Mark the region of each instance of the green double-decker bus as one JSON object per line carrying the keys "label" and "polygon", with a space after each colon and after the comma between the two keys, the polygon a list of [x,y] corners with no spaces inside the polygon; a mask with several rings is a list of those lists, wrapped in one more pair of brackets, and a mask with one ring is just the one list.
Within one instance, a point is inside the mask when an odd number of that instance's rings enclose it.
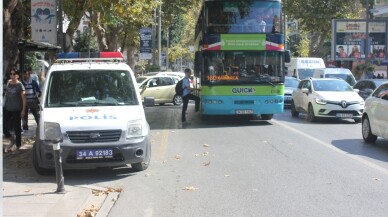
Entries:
{"label": "green double-decker bus", "polygon": [[284,51],[284,37],[282,23],[281,0],[204,0],[197,22],[195,34],[195,55],[194,74],[201,80],[194,85],[199,85],[201,90],[197,92],[201,99],[201,115],[245,115],[260,116],[264,120],[270,120],[274,114],[282,113],[284,108],[284,66],[285,60],[289,60],[289,53]]}

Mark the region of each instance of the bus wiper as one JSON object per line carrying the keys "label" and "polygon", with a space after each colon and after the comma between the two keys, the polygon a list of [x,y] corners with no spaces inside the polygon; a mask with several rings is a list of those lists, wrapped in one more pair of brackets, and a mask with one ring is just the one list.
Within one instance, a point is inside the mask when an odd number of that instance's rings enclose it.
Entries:
{"label": "bus wiper", "polygon": [[276,86],[271,82],[267,80],[258,79],[255,81],[263,82],[267,83],[274,87]]}
{"label": "bus wiper", "polygon": [[271,85],[273,86],[271,87],[275,87],[275,86],[272,82],[265,80],[261,80],[263,81]]}

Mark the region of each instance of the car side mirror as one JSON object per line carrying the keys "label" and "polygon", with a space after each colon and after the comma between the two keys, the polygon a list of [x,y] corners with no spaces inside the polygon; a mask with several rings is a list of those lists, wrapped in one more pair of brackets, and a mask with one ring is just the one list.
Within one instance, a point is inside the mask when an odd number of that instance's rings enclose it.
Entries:
{"label": "car side mirror", "polygon": [[303,88],[301,89],[303,93],[307,93],[307,94],[311,91],[307,88]]}

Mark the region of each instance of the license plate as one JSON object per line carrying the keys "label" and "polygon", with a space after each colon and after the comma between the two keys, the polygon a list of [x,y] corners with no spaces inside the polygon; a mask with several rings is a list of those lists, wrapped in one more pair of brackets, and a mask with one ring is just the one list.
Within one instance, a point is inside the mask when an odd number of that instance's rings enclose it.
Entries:
{"label": "license plate", "polygon": [[76,150],[76,158],[77,160],[88,159],[95,159],[108,158],[112,158],[113,156],[113,150],[111,149],[88,149],[86,150]]}
{"label": "license plate", "polygon": [[253,114],[253,110],[236,110],[236,114],[240,115],[247,114]]}
{"label": "license plate", "polygon": [[350,113],[338,113],[337,112],[336,117],[343,118],[349,118],[354,116]]}

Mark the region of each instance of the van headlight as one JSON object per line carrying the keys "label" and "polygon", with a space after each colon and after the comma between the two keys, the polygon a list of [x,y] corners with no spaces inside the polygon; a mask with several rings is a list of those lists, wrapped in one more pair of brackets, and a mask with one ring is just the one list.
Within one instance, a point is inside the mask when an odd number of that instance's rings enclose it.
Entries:
{"label": "van headlight", "polygon": [[127,131],[126,138],[128,139],[136,137],[141,137],[142,135],[142,126],[140,122],[141,121],[129,121],[127,125]]}
{"label": "van headlight", "polygon": [[62,141],[63,140],[63,136],[61,130],[60,124],[55,122],[44,122],[44,140],[53,141],[51,142],[57,143]]}
{"label": "van headlight", "polygon": [[318,97],[315,99],[315,102],[318,104],[324,105],[328,103],[327,102],[324,98]]}

